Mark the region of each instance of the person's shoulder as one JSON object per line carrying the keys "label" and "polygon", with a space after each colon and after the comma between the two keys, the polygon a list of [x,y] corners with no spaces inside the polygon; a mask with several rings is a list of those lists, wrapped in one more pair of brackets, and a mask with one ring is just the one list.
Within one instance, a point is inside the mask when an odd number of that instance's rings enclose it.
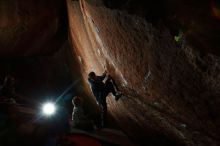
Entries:
{"label": "person's shoulder", "polygon": [[104,77],[105,76],[97,76],[97,80],[102,80]]}

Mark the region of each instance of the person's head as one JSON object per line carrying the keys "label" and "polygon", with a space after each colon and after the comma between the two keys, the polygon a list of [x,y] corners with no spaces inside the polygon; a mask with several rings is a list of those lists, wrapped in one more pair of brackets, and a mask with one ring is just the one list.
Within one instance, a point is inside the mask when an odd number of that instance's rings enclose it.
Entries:
{"label": "person's head", "polygon": [[90,72],[88,75],[89,78],[91,79],[95,79],[96,75],[95,72]]}
{"label": "person's head", "polygon": [[78,96],[74,96],[76,97],[73,97],[72,102],[73,105],[77,107],[77,106],[81,106],[81,101],[79,97]]}

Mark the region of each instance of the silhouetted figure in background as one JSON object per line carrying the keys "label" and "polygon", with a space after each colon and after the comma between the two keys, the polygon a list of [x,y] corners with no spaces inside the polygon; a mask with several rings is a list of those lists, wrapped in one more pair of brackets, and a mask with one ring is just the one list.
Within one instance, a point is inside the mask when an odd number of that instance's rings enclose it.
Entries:
{"label": "silhouetted figure in background", "polygon": [[[101,127],[103,127],[106,125],[107,111],[107,107],[106,98],[110,92],[111,93],[115,96],[115,98],[116,102],[121,96],[123,94],[119,93],[116,92],[118,92],[118,88],[111,76],[109,74],[108,77],[106,74],[108,73],[105,71],[102,76],[97,76],[94,72],[90,72],[88,76],[88,80],[90,84],[91,89],[93,93],[96,98],[97,105],[98,104],[101,108]],[[106,78],[106,75],[107,77],[106,81],[104,83],[104,79]]]}
{"label": "silhouetted figure in background", "polygon": [[72,124],[73,128],[77,128],[85,130],[93,130],[93,124],[91,120],[85,115],[82,104],[82,99],[77,96],[76,96],[72,99],[72,103],[74,107],[73,109],[72,116]]}
{"label": "silhouetted figure in background", "polygon": [[1,102],[5,102],[16,103],[16,100],[17,96],[15,92],[15,81],[14,77],[10,76],[6,76],[4,80],[4,82],[2,86],[0,88],[0,96]]}

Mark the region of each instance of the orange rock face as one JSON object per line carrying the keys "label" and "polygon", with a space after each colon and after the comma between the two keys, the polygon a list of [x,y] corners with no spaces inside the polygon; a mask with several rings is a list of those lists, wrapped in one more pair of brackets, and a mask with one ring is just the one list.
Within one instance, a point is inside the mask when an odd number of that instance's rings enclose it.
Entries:
{"label": "orange rock face", "polygon": [[[91,95],[87,81],[87,75],[90,71],[94,71],[100,75],[105,69],[114,77],[124,95],[117,103],[113,98],[109,97],[107,101],[108,103],[109,111],[114,117],[121,128],[133,139],[146,144],[150,144],[191,145],[218,145],[220,120],[218,115],[219,111],[220,79],[220,58],[214,54],[212,50],[201,53],[200,50],[193,45],[186,39],[187,35],[183,35],[180,41],[176,42],[168,27],[159,22],[157,25],[148,22],[145,18],[135,15],[129,14],[125,11],[107,8],[100,0],[85,0],[75,1],[67,0],[70,38],[81,68],[82,75],[84,79],[85,91]],[[93,95],[91,99],[94,100]]]}

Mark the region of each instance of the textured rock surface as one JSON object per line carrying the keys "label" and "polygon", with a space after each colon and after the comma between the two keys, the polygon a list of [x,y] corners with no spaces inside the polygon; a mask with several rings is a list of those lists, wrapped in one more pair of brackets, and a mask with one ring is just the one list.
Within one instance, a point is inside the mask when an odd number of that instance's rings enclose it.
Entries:
{"label": "textured rock surface", "polygon": [[63,35],[65,31],[65,28],[63,24],[65,24],[65,4],[62,0],[48,1],[41,0],[37,1],[31,0],[2,0],[0,3],[0,55],[1,58],[5,57],[23,56],[27,56],[39,54],[44,54],[52,52],[60,48],[63,42]]}
{"label": "textured rock surface", "polygon": [[[219,117],[220,77],[220,60],[216,43],[209,43],[210,39],[204,35],[197,37],[190,38],[188,34],[184,33],[183,38],[177,43],[175,42],[173,32],[170,28],[170,24],[173,20],[168,23],[160,22],[148,22],[147,18],[137,12],[136,15],[130,14],[122,8],[114,7],[107,8],[102,1],[96,0],[85,0],[75,1],[67,0],[70,37],[76,54],[80,64],[86,90],[85,91],[90,93],[87,81],[87,74],[92,70],[100,74],[106,69],[113,75],[125,95],[116,103],[113,98],[108,98],[109,110],[123,130],[132,138],[138,141],[146,144],[150,144],[191,145],[219,145],[219,126],[220,121]],[[203,48],[192,43],[197,39],[200,43],[203,38],[208,38],[203,41],[206,45],[212,44],[210,48]],[[211,24],[203,24],[199,30],[190,32],[193,36],[199,36],[200,32],[207,26],[211,26]],[[218,21],[212,23],[219,31]],[[184,21],[184,17],[179,17],[179,22]],[[200,24],[199,21],[194,21],[196,26]],[[210,36],[210,32],[202,32]],[[218,40],[215,32],[214,39]],[[182,10],[175,12],[178,15]],[[202,16],[198,12],[198,16]],[[138,9],[134,9],[133,12]]]}

